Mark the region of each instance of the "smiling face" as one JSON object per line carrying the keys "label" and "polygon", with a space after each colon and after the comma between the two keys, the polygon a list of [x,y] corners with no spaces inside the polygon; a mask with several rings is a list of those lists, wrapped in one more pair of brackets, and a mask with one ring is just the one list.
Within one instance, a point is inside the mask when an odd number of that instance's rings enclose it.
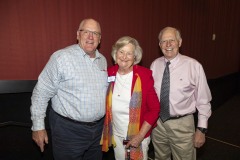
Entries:
{"label": "smiling face", "polygon": [[82,21],[77,32],[77,39],[80,46],[90,57],[95,57],[95,51],[99,44],[101,39],[101,31],[99,23],[92,19],[87,19]]}
{"label": "smiling face", "polygon": [[166,59],[170,60],[174,58],[175,58],[179,51],[179,47],[181,46],[182,42],[182,40],[180,36],[177,36],[177,32],[176,29],[170,27],[166,27],[159,36],[159,41],[160,39],[159,45]]}
{"label": "smiling face", "polygon": [[116,57],[116,62],[119,66],[119,70],[120,74],[123,73],[121,74],[126,74],[132,71],[133,69],[134,60],[135,56],[134,57],[135,46],[130,43],[126,45],[117,50]]}

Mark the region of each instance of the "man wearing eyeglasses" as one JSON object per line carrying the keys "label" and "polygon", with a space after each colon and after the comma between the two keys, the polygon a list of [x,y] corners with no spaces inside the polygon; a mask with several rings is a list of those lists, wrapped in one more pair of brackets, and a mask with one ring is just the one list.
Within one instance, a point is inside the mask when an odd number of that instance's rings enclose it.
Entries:
{"label": "man wearing eyeglasses", "polygon": [[82,160],[86,159],[91,160],[102,160],[102,155],[101,146],[99,145],[102,132],[104,115],[105,115],[105,101],[106,91],[108,86],[107,81],[107,63],[105,58],[97,49],[101,39],[101,29],[99,23],[93,19],[85,19],[80,24],[77,34],[78,43],[59,50],[54,53],[39,76],[38,81],[33,91],[32,98],[31,112],[32,126],[32,137],[43,153],[44,147],[48,142],[48,136],[45,127],[44,121],[49,100],[51,100],[51,106],[49,113],[49,122],[51,131],[53,152],[54,159],[59,160]]}

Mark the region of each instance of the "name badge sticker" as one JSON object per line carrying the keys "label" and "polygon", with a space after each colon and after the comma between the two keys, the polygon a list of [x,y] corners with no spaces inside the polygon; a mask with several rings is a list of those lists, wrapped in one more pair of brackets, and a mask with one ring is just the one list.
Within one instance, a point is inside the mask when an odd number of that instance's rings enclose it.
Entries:
{"label": "name badge sticker", "polygon": [[115,76],[112,76],[108,77],[108,82],[115,82],[116,77]]}

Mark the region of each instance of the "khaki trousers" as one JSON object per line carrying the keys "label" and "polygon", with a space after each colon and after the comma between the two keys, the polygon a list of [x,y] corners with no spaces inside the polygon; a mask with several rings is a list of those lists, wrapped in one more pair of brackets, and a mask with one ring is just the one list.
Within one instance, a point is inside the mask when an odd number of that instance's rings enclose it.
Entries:
{"label": "khaki trousers", "polygon": [[173,119],[169,120],[164,123],[163,123],[160,118],[157,122],[157,127],[153,129],[152,136],[152,141],[154,148],[155,156],[155,160],[171,160],[171,155],[173,159],[174,160],[196,160],[196,150],[193,143],[193,138],[195,131],[194,119],[193,115],[189,115],[178,119]]}

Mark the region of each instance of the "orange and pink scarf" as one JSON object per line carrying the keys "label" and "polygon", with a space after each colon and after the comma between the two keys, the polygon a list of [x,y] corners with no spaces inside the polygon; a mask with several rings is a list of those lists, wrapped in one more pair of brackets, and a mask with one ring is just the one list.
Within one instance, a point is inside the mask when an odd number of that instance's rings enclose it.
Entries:
{"label": "orange and pink scarf", "polygon": [[[137,78],[134,87],[131,99],[130,98],[129,115],[129,123],[128,127],[127,140],[131,140],[133,137],[139,133],[140,123],[141,104],[142,100],[142,95],[141,80],[138,74],[137,73]],[[102,151],[108,152],[110,146],[116,147],[116,144],[113,137],[112,124],[112,98],[113,84],[112,82],[109,86],[106,99],[106,114],[104,124],[103,132],[100,144],[102,145]],[[137,148],[131,148],[130,155],[131,155],[131,159],[138,160],[142,160],[143,158],[142,148],[141,145]]]}

